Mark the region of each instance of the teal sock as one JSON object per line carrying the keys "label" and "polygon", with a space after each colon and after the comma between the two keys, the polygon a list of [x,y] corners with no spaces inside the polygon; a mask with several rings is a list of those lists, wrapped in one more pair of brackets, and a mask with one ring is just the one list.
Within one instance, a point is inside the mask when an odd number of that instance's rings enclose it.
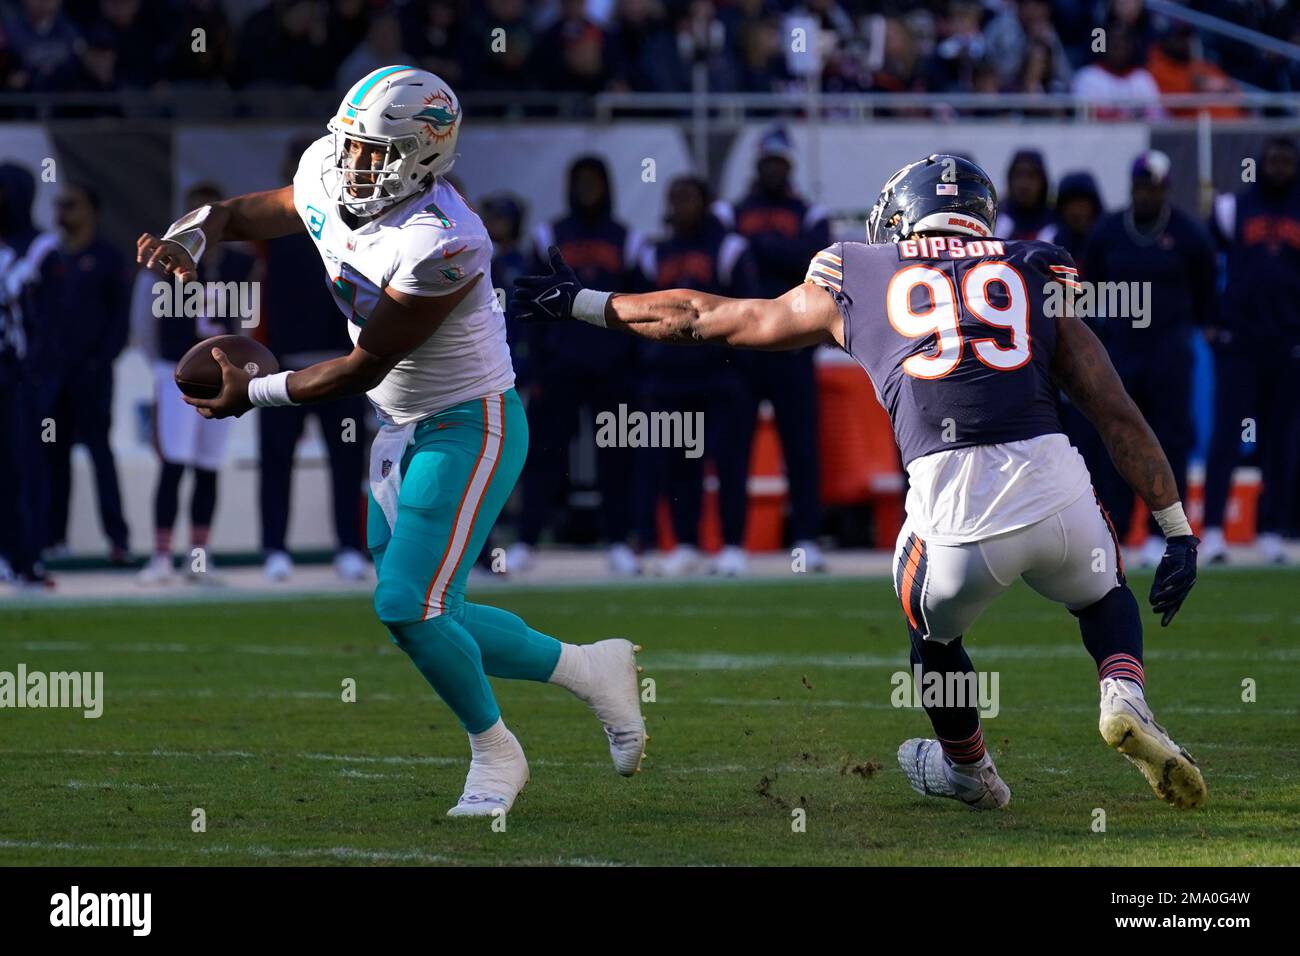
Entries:
{"label": "teal sock", "polygon": [[394,640],[409,656],[426,680],[447,704],[469,733],[481,733],[495,724],[500,717],[500,711],[484,670],[484,656],[474,638],[461,624],[446,614],[429,620],[388,626]]}
{"label": "teal sock", "polygon": [[465,603],[455,611],[455,616],[478,645],[486,673],[496,677],[544,682],[550,678],[559,660],[561,644],[558,640],[531,628],[516,614],[494,607]]}

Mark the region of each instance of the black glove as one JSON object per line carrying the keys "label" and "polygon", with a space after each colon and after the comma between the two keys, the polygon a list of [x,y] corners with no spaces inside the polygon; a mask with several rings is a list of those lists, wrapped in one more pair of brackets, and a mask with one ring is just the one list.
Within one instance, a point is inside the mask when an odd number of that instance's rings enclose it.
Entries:
{"label": "black glove", "polygon": [[1169,538],[1166,543],[1166,549],[1156,571],[1149,598],[1154,612],[1162,615],[1161,625],[1167,627],[1179,609],[1196,581],[1197,547],[1201,540],[1194,535],[1183,535]]}
{"label": "black glove", "polygon": [[512,298],[512,309],[514,316],[522,321],[559,321],[573,319],[572,310],[578,293],[584,289],[573,270],[564,260],[557,246],[551,245],[548,251],[551,274],[535,276],[520,276],[515,280]]}

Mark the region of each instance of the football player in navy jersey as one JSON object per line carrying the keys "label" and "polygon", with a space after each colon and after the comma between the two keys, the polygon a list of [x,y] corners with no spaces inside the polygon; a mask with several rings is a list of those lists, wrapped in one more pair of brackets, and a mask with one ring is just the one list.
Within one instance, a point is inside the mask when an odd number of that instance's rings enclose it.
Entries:
{"label": "football player in navy jersey", "polygon": [[[1102,737],[1139,767],[1159,797],[1180,808],[1200,806],[1207,790],[1194,761],[1155,721],[1144,698],[1141,623],[1137,602],[1127,586],[1115,533],[1092,490],[1087,468],[1060,428],[1055,393],[1060,386],[1097,427],[1115,465],[1154,513],[1168,541],[1149,598],[1167,626],[1195,582],[1197,540],[1187,522],[1168,460],[1094,334],[1071,312],[1069,295],[1080,286],[1070,254],[1044,242],[994,239],[997,195],[985,171],[959,156],[933,155],[902,168],[887,181],[867,221],[867,243],[835,243],[814,256],[804,283],[773,299],[732,299],[681,288],[632,296],[584,289],[555,249],[549,275],[518,279],[515,298],[521,319],[575,319],[665,342],[779,350],[833,343],[851,354],[867,372],[890,418],[909,476],[907,516],[895,553],[895,585],[910,632],[913,664],[951,687],[974,683],[974,669],[961,637],[991,602],[1020,577],[1035,591],[1066,606],[1079,622],[1084,643],[1099,668]],[[920,794],[954,798],[978,810],[1005,807],[1011,795],[985,748],[974,699],[946,699],[926,708],[938,739],[909,739],[899,749],[900,766]]]}

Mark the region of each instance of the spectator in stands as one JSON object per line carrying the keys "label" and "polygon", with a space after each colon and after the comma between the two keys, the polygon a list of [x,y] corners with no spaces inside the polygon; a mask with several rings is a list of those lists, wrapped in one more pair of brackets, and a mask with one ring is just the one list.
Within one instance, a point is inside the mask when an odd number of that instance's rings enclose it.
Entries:
{"label": "spectator in stands", "polygon": [[973,91],[975,86],[975,71],[988,54],[988,45],[981,26],[983,10],[977,0],[956,0],[948,5],[946,14],[938,19],[937,26],[939,37],[929,64],[927,86],[932,92]]}
{"label": "spectator in stands", "polygon": [[[1147,419],[1169,458],[1181,498],[1185,498],[1188,457],[1193,441],[1191,414],[1192,333],[1213,324],[1216,307],[1216,260],[1210,237],[1198,222],[1170,205],[1168,194],[1169,158],[1153,149],[1138,155],[1132,167],[1130,205],[1102,218],[1089,240],[1081,273],[1094,290],[1099,283],[1122,283],[1128,295],[1114,299],[1122,313],[1101,317],[1099,333],[1126,388]],[[1113,466],[1103,461],[1094,476],[1100,497],[1121,537],[1129,530],[1135,496]],[[1140,556],[1143,564],[1155,565],[1163,552],[1164,539],[1153,519],[1149,521],[1149,536]]]}
{"label": "spectator in stands", "polygon": [[523,200],[509,192],[500,192],[482,198],[478,204],[478,209],[493,245],[493,256],[491,264],[491,278],[501,306],[507,310],[506,323],[507,337],[515,370],[516,384],[521,392],[527,390],[531,373],[530,343],[509,311],[508,293],[517,277],[526,273],[532,263],[523,242],[522,229],[525,216]]}
{"label": "spectator in stands", "polygon": [[[259,497],[265,577],[273,581],[287,580],[294,570],[287,543],[295,453],[310,414],[316,418],[328,456],[336,546],[333,565],[336,572],[343,580],[361,580],[369,572],[361,535],[361,505],[365,467],[366,423],[372,414],[365,396],[357,395],[320,404],[268,407],[258,410]],[[263,294],[264,322],[260,329],[283,370],[295,370],[349,353],[353,346],[345,323],[340,322],[314,243],[305,232],[265,241],[261,246],[264,269]],[[301,155],[313,140],[303,137],[290,142],[281,170],[281,181],[292,181]]]}
{"label": "spectator in stands", "polygon": [[425,0],[410,4],[405,8],[408,18],[404,36],[420,66],[431,71],[457,88],[462,78],[461,55],[466,42],[459,5],[453,0]]}
{"label": "spectator in stands", "polygon": [[536,40],[526,4],[521,0],[487,0],[468,30],[468,44],[463,52],[466,81],[471,88],[479,90],[523,90],[534,88],[528,68]]}
{"label": "spectator in stands", "polygon": [[241,86],[272,86],[321,90],[329,89],[335,78],[338,51],[332,46],[325,6],[322,0],[273,0],[268,5],[249,16],[239,31],[236,44],[235,83]]}
{"label": "spectator in stands", "polygon": [[[581,322],[537,326],[529,333],[531,375],[528,402],[531,442],[523,479],[519,540],[506,556],[509,572],[527,570],[544,528],[552,523],[563,491],[569,487],[569,446],[579,427],[580,414],[592,422],[594,414],[607,411],[617,414],[620,404],[636,407],[637,342],[629,337],[608,335]],[[641,236],[614,217],[609,170],[603,158],[590,155],[577,158],[570,166],[568,177],[568,213],[552,222],[539,224],[534,234],[535,274],[545,269],[550,246],[557,245],[582,282],[591,288],[627,288],[635,272]],[[620,576],[640,573],[639,561],[628,545],[631,523],[629,500],[635,451],[621,447],[597,447],[595,455],[603,537],[609,546],[609,569]]]}
{"label": "spectator in stands", "polygon": [[[190,559],[184,564],[189,580],[210,584],[213,562],[206,549],[218,497],[218,475],[224,459],[227,439],[234,419],[204,419],[184,399],[174,380],[175,363],[195,344],[211,336],[237,331],[236,316],[209,315],[208,296],[198,316],[166,314],[177,310],[164,308],[162,317],[155,312],[155,286],[169,284],[167,279],[141,268],[134,285],[131,304],[132,326],[146,355],[152,359],[155,382],[154,431],[160,469],[154,497],[154,552],[138,578],[142,585],[167,585],[175,579],[172,554],[173,532],[179,509],[180,484],[187,469],[193,472],[190,506]],[[207,249],[197,267],[197,282],[239,283],[251,280],[255,263],[253,257],[223,242]],[[185,195],[185,209],[192,210],[222,199],[221,191],[213,184],[201,183],[190,188]]]}
{"label": "spectator in stands", "polygon": [[1217,198],[1210,227],[1227,255],[1227,272],[1219,323],[1208,335],[1215,353],[1216,403],[1214,436],[1206,463],[1204,556],[1212,562],[1226,558],[1223,528],[1231,476],[1244,444],[1259,451],[1263,477],[1263,494],[1258,513],[1258,551],[1267,561],[1286,561],[1282,539],[1290,529],[1300,471],[1300,192],[1297,147],[1292,139],[1278,138],[1266,142],[1260,162],[1258,181],[1236,194]]}
{"label": "spectator in stands", "polygon": [[1050,204],[1050,185],[1042,152],[1032,149],[1022,149],[1015,153],[1008,168],[1006,196],[999,208],[995,231],[998,237],[1012,239],[1040,239],[1055,217]]}
{"label": "spectator in stands", "polygon": [[[1197,34],[1189,24],[1175,23],[1166,31],[1157,44],[1153,45],[1147,60],[1147,66],[1162,94],[1223,93],[1235,91],[1238,87],[1218,66],[1195,55],[1192,47]],[[1206,110],[1212,118],[1236,118],[1242,115],[1241,109],[1234,106],[1217,106]],[[1169,109],[1170,115],[1177,117],[1195,117],[1200,109],[1187,107]]]}
{"label": "spectator in stands", "polygon": [[531,75],[543,88],[560,92],[596,93],[605,88],[612,73],[605,31],[586,14],[586,0],[561,0],[559,17],[542,32],[534,50]]}
{"label": "spectator in stands", "polygon": [[[723,575],[738,575],[746,569],[743,549],[747,507],[748,460],[738,438],[749,405],[732,356],[718,346],[688,348],[649,342],[644,349],[646,393],[652,412],[704,414],[703,456],[691,458],[682,447],[647,449],[658,486],[648,498],[652,505],[660,488],[667,492],[676,547],[656,567],[665,576],[687,575],[702,568],[699,539],[705,459],[711,460],[718,476],[723,548],[710,570]],[[668,236],[644,246],[641,261],[643,288],[662,289],[687,287],[714,294],[741,297],[756,295],[758,276],[744,238],[728,230],[710,211],[712,197],[707,182],[695,176],[681,176],[670,183],[668,193]]]}
{"label": "spectator in stands", "polygon": [[[170,82],[188,84],[205,89],[224,87],[234,60],[233,31],[219,0],[182,0],[169,46],[163,53],[163,76]],[[203,48],[196,51],[195,30],[202,30]]]}
{"label": "spectator in stands", "polygon": [[413,58],[404,49],[401,22],[396,14],[380,14],[370,20],[364,39],[341,63],[335,77],[335,86],[340,95],[344,94],[361,78],[388,65],[396,63],[409,63]]}
{"label": "spectator in stands", "polygon": [[[783,453],[790,503],[789,531],[795,547],[804,549],[808,570],[825,570],[825,560],[816,543],[820,523],[817,457],[818,411],[813,348],[786,352],[738,352],[733,359],[746,387],[746,404],[738,408],[740,432],[736,436],[742,460],[749,461],[759,402],[766,400],[772,404]],[[760,139],[754,179],[748,194],[733,205],[719,203],[713,208],[720,221],[746,240],[758,277],[758,296],[773,299],[800,285],[812,258],[832,242],[827,210],[797,195],[791,180],[795,150],[786,129],[776,126]],[[744,555],[742,551],[724,557],[734,564],[733,574],[744,571]]]}
{"label": "spectator in stands", "polygon": [[878,55],[874,54],[868,59],[871,68],[870,80],[872,89],[877,92],[921,92],[924,88],[924,78],[920,71],[921,55],[916,36],[906,21],[897,17],[885,17],[883,21],[883,44]]}
{"label": "spectator in stands", "polygon": [[[738,35],[740,79],[741,88],[748,92],[776,92],[785,88],[792,80],[786,57],[785,34],[778,19],[768,16],[745,21],[739,28]],[[823,77],[829,83],[829,75],[844,60],[838,48],[830,53],[824,66]]]}
{"label": "spectator in stands", "polygon": [[1065,50],[1052,22],[1050,4],[1045,0],[1011,0],[988,25],[984,32],[989,60],[1000,68],[1002,86],[1006,88],[1013,87],[1022,76],[1025,60],[1033,43],[1045,45],[1050,52],[1050,63],[1053,73],[1044,83],[1051,89],[1065,89],[1069,87],[1071,72]]}
{"label": "spectator in stands", "polygon": [[1136,61],[1144,62],[1150,48],[1156,37],[1155,25],[1150,11],[1146,9],[1144,0],[1111,0],[1107,3],[1097,5],[1104,8],[1095,21],[1106,24],[1107,35],[1113,30],[1123,31],[1133,41]]}
{"label": "spectator in stands", "polygon": [[611,38],[611,87],[618,91],[661,92],[683,91],[689,88],[689,77],[679,55],[674,33],[665,14],[663,5],[656,0],[619,0],[615,13]]}
{"label": "spectator in stands", "polygon": [[9,90],[29,92],[60,92],[83,88],[86,78],[83,63],[86,47],[84,37],[71,20],[61,12],[62,0],[22,0],[20,8],[9,10],[0,20],[0,30],[6,39],[10,64],[5,82]]}
{"label": "spectator in stands", "polygon": [[1043,229],[1039,238],[1062,247],[1078,260],[1082,259],[1088,238],[1103,212],[1103,207],[1098,186],[1092,174],[1086,171],[1076,171],[1063,176],[1057,189],[1054,220]]}
{"label": "spectator in stands", "polygon": [[1095,62],[1083,68],[1075,75],[1072,87],[1076,97],[1095,106],[1095,115],[1101,119],[1160,118],[1163,114],[1159,101],[1159,89],[1150,73],[1139,64],[1138,53],[1134,36],[1117,24],[1113,23],[1106,28],[1104,51]]}
{"label": "spectator in stands", "polygon": [[110,543],[110,558],[114,564],[125,564],[128,556],[129,533],[123,515],[117,470],[110,442],[114,381],[113,365],[127,342],[130,277],[126,261],[116,248],[100,236],[98,228],[99,198],[86,184],[71,184],[62,191],[55,203],[60,247],[51,258],[50,275],[58,305],[52,318],[62,345],[57,373],[53,378],[51,408],[58,429],[57,440],[46,444],[50,480],[49,513],[46,545],[55,557],[66,553],[71,477],[71,452],[73,444],[82,444],[89,453],[94,471],[101,528]]}
{"label": "spectator in stands", "polygon": [[140,0],[100,0],[98,16],[87,32],[86,66],[102,89],[145,89],[153,86],[161,79],[173,24],[157,15],[158,10],[146,10]]}

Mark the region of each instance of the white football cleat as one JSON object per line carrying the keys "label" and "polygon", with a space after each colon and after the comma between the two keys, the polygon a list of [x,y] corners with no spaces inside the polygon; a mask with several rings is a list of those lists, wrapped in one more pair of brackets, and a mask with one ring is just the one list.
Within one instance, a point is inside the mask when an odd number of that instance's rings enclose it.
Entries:
{"label": "white football cleat", "polygon": [[177,579],[170,554],[154,553],[137,576],[138,583],[144,586],[156,586],[169,584]]}
{"label": "white football cleat", "polygon": [[631,577],[640,575],[642,571],[641,563],[635,552],[625,544],[619,543],[610,547],[607,556],[609,570],[612,575],[618,577]]}
{"label": "white football cleat", "polygon": [[270,582],[285,582],[292,574],[294,570],[294,564],[289,554],[283,551],[277,551],[268,552],[263,568],[264,575]]}
{"label": "white football cleat", "polygon": [[472,760],[463,792],[456,805],[447,812],[448,817],[474,817],[491,816],[499,812],[509,813],[520,791],[529,780],[529,767],[522,748],[513,734],[502,726],[505,738],[498,746],[475,755]]}
{"label": "white football cleat", "polygon": [[641,648],[624,639],[610,639],[587,645],[578,645],[586,661],[588,675],[581,685],[570,689],[590,707],[602,724],[609,743],[609,751],[616,771],[623,776],[631,776],[639,771],[645,752],[646,732],[640,706],[640,688],[637,674],[642,670],[636,663],[635,655]]}
{"label": "white football cleat", "polygon": [[1205,528],[1204,536],[1198,548],[1198,562],[1206,565],[1226,563],[1228,559],[1228,551],[1224,534],[1222,528]]}
{"label": "white football cleat", "polygon": [[824,554],[818,545],[812,539],[794,542],[794,549],[803,551],[804,565],[804,571],[812,573],[818,573],[827,571],[827,562]]}
{"label": "white football cleat", "polygon": [[368,576],[370,566],[363,555],[355,549],[348,548],[340,551],[333,560],[333,566],[336,573],[340,578],[346,581],[362,581]]}
{"label": "white football cleat", "polygon": [[698,551],[694,546],[680,544],[656,563],[655,569],[657,574],[667,577],[679,577],[694,573],[700,568],[700,556]]}
{"label": "white football cleat", "polygon": [[1107,678],[1101,682],[1101,696],[1099,730],[1105,741],[1122,754],[1142,772],[1157,795],[1173,806],[1183,809],[1194,808],[1204,803],[1208,793],[1203,778],[1192,757],[1171,739],[1166,731],[1155,720],[1139,688],[1135,683],[1114,678]]}
{"label": "white football cleat", "polygon": [[943,752],[939,741],[932,739],[914,738],[905,741],[898,750],[899,763],[913,789],[919,794],[953,798],[976,810],[998,809],[1006,806],[1011,798],[1009,788],[998,774],[991,758],[987,753],[979,763],[970,765],[953,764]]}
{"label": "white football cleat", "polygon": [[1150,535],[1138,552],[1138,563],[1141,568],[1152,568],[1157,567],[1163,557],[1166,545],[1165,539],[1158,535]]}
{"label": "white football cleat", "polygon": [[1274,533],[1262,533],[1257,536],[1256,545],[1260,558],[1266,563],[1282,565],[1288,563],[1288,557],[1281,535]]}
{"label": "white football cleat", "polygon": [[531,570],[535,563],[533,548],[521,542],[516,542],[507,549],[505,555],[505,573],[510,574],[523,573]]}
{"label": "white football cleat", "polygon": [[730,546],[724,546],[713,562],[712,573],[724,577],[740,577],[746,575],[748,568],[747,554],[742,547]]}

